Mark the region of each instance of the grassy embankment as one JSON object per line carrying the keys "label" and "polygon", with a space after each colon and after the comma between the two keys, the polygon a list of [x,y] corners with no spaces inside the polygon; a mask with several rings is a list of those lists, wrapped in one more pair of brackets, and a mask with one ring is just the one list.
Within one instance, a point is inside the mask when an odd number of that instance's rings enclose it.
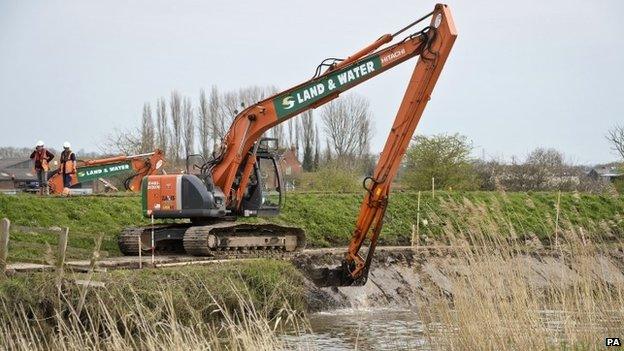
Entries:
{"label": "grassy embankment", "polygon": [[[441,192],[437,192],[434,199],[430,193],[422,193],[419,231],[421,243],[447,242],[448,232],[459,234],[474,230],[465,223],[479,221],[496,225],[496,236],[524,239],[538,238],[547,244],[555,230],[557,193]],[[140,198],[135,196],[101,196],[65,198],[61,197],[40,198],[33,196],[0,196],[0,217],[8,217],[15,226],[48,227],[70,227],[70,235],[68,257],[73,258],[89,258],[95,237],[103,235],[102,254],[111,256],[118,255],[116,236],[123,227],[148,223],[140,214]],[[362,194],[288,193],[283,213],[270,221],[304,227],[308,237],[308,247],[342,246],[347,243],[352,231]],[[583,194],[563,193],[561,197],[559,227],[563,230],[574,228],[582,228],[585,234],[603,241],[611,241],[624,233],[624,197],[613,197]],[[416,224],[417,212],[417,195],[410,192],[400,192],[391,195],[389,207],[380,241],[382,245],[409,245],[412,233],[412,225]],[[47,245],[56,245],[57,233],[37,233],[26,230],[14,230],[11,236],[9,261],[44,261]]]}
{"label": "grassy embankment", "polygon": [[[605,336],[621,333],[621,322],[624,317],[624,283],[614,275],[612,279],[594,279],[598,275],[609,274],[608,266],[620,265],[601,253],[605,241],[621,248],[623,227],[624,199],[620,198],[570,194],[562,194],[558,242],[553,248],[565,260],[553,269],[561,277],[544,287],[529,281],[525,240],[551,242],[554,237],[557,195],[551,193],[437,193],[434,200],[429,193],[422,196],[421,218],[428,222],[421,226],[421,236],[431,242],[452,243],[478,242],[478,246],[464,246],[458,253],[459,265],[465,268],[447,275],[453,287],[452,297],[442,293],[421,310],[425,337],[434,349],[597,349]],[[71,281],[85,278],[84,274],[65,274],[60,294],[55,283],[58,278],[54,272],[15,277],[0,283],[0,343],[12,349],[93,349],[275,349],[284,346],[278,335],[280,329],[287,326],[306,331],[305,320],[294,311],[305,309],[301,274],[286,262],[255,260],[203,267],[134,271],[117,271],[95,274],[94,280],[106,283],[106,288],[82,288]],[[94,234],[104,234],[105,248],[115,254],[114,235],[121,226],[139,222],[137,197],[107,198],[103,197],[69,198],[0,197],[0,216],[7,216],[19,225],[72,227],[73,254],[89,255]],[[326,245],[347,241],[360,195],[292,194],[283,215],[276,220],[300,225],[307,229],[313,245]],[[408,243],[416,216],[415,194],[402,193],[393,195],[383,239],[387,243]],[[14,253],[37,252],[50,240],[53,245],[55,234],[21,233],[12,235]],[[33,212],[47,208],[46,215],[34,216]],[[82,293],[86,298],[84,307],[80,309]]]}

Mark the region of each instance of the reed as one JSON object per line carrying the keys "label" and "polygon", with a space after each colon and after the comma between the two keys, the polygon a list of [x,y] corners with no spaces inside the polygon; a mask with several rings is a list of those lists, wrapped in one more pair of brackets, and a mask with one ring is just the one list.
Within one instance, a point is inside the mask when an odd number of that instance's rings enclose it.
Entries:
{"label": "reed", "polygon": [[[232,283],[230,289],[237,302],[235,307],[215,295],[209,286],[204,285],[200,291],[194,291],[209,297],[211,303],[199,309],[188,301],[194,296],[186,296],[185,301],[178,301],[179,297],[165,284],[148,300],[134,289],[132,284],[124,284],[109,288],[89,292],[90,303],[79,314],[76,309],[75,297],[61,292],[62,302],[49,311],[49,315],[44,317],[26,305],[12,306],[5,301],[0,302],[0,349],[13,350],[248,350],[277,350],[286,346],[278,336],[286,330],[290,333],[309,330],[302,316],[285,302],[282,308],[277,311],[257,308],[248,289],[243,289]],[[181,304],[185,304],[184,316],[180,316]],[[115,297],[115,303],[110,302],[111,295]]]}
{"label": "reed", "polygon": [[[544,245],[537,239],[533,241],[527,235],[519,236],[510,227],[500,228],[516,214],[499,212],[500,203],[480,204],[465,199],[461,204],[447,203],[448,208],[455,206],[456,217],[464,220],[461,230],[450,222],[443,238],[446,243],[461,247],[451,266],[463,269],[446,272],[453,286],[452,294],[441,294],[419,310],[425,321],[425,334],[431,346],[436,349],[461,350],[534,350],[557,349],[603,349],[606,336],[624,336],[624,282],[621,257],[622,241],[603,242],[596,236],[588,235],[582,227],[575,227],[568,218],[563,217],[556,221],[556,209],[551,213],[545,213],[543,219],[544,226],[552,228],[552,237],[549,244]],[[500,232],[507,232],[508,236],[501,236]],[[477,215],[488,212],[488,216]]]}

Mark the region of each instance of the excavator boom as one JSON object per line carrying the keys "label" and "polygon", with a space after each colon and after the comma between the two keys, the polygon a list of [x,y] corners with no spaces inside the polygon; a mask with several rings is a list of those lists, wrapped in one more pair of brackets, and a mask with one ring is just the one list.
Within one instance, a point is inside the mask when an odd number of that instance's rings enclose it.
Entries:
{"label": "excavator boom", "polygon": [[[78,161],[75,173],[71,174],[71,186],[74,186],[82,182],[95,180],[99,178],[104,178],[118,174],[131,172],[131,175],[126,178],[124,182],[125,189],[135,192],[140,191],[143,177],[155,174],[161,169],[164,161],[164,156],[162,151],[157,149],[153,152],[129,156],[123,155],[107,158]],[[59,194],[63,193],[64,187],[62,174],[53,171],[48,181],[51,193],[55,194]]]}
{"label": "excavator boom", "polygon": [[[307,110],[321,106],[336,98],[342,93],[406,61],[423,53],[420,66],[433,70],[437,66],[435,78],[430,85],[432,89],[445,61],[456,35],[450,12],[446,5],[437,5],[432,13],[431,25],[416,33],[408,36],[400,42],[377,51],[378,48],[394,39],[393,35],[385,34],[376,41],[345,60],[332,66],[323,74],[248,107],[235,118],[222,146],[218,164],[214,166],[212,172],[214,183],[222,188],[228,202],[234,201],[239,208],[255,159],[247,155],[257,140],[269,129]],[[425,73],[422,68],[416,71],[410,82],[409,91],[417,83],[413,79],[424,78]],[[232,193],[234,182],[242,168],[242,183],[237,188],[237,192]],[[448,50],[438,52],[443,47]],[[248,163],[241,168],[243,161]]]}

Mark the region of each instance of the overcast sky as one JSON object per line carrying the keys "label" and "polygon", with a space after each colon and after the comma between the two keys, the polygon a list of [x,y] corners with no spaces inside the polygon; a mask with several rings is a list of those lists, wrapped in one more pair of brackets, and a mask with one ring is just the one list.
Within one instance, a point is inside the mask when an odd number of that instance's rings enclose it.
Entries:
{"label": "overcast sky", "polygon": [[[433,9],[434,1],[189,1],[185,0],[101,1],[44,1],[0,0],[0,146],[32,146],[39,138],[58,148],[67,138],[76,148],[95,151],[112,129],[137,127],[144,101],[153,101],[175,89],[196,99],[200,89],[216,85],[223,90],[252,85],[274,85],[284,89],[309,78],[320,61],[327,57],[345,57],[387,32],[392,32]],[[624,72],[624,1],[555,0],[545,1],[449,1],[459,35],[416,133],[463,133],[475,142],[475,155],[509,159],[513,154],[522,157],[537,146],[554,147],[565,152],[569,160],[576,163],[596,163],[617,159],[603,136],[609,127],[624,120],[622,111]],[[352,90],[370,99],[375,127],[373,150],[380,152],[396,112],[415,61],[410,61]]]}

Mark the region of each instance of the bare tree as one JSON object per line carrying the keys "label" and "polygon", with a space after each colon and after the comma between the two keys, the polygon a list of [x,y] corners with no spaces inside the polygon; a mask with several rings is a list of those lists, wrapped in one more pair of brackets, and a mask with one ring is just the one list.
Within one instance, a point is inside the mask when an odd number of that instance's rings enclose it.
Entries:
{"label": "bare tree", "polygon": [[270,129],[270,136],[277,139],[277,147],[280,148],[287,144],[284,137],[284,128],[283,124],[278,124],[276,125]]}
{"label": "bare tree", "polygon": [[325,150],[324,163],[327,164],[331,163],[331,162],[333,158],[331,148],[331,144],[329,138],[326,137],[325,142],[326,140],[326,146]]}
{"label": "bare tree", "polygon": [[242,103],[239,98],[239,95],[235,92],[226,92],[221,95],[219,103],[219,113],[217,122],[218,126],[218,132],[219,140],[223,139],[231,124],[236,115],[241,111]]}
{"label": "bare tree", "polygon": [[210,138],[211,123],[210,108],[204,89],[201,89],[199,98],[198,115],[197,114],[198,119],[197,123],[199,132],[199,140],[202,154],[206,157],[208,157],[210,150],[209,140]]}
{"label": "bare tree", "polygon": [[[210,102],[211,110],[215,107],[215,113],[211,112],[211,116],[217,116],[212,120],[213,132],[213,142],[216,146],[216,141],[223,139],[233,120],[242,110],[260,101],[277,92],[276,87],[266,87],[253,86],[242,88],[237,91],[229,91],[219,95],[215,87],[211,92]],[[283,137],[283,126],[276,126],[275,130],[271,130],[269,134],[279,139]]]}
{"label": "bare tree", "polygon": [[313,151],[314,153],[315,131],[315,127],[314,123],[312,110],[309,110],[301,114],[300,121],[300,129],[302,138],[303,158],[302,166],[305,171],[312,171],[314,167],[313,164],[314,160]]}
{"label": "bare tree", "polygon": [[295,144],[296,123],[296,118],[292,118],[287,121],[288,136],[288,148],[295,148],[296,150],[297,146]]}
{"label": "bare tree", "polygon": [[318,127],[319,126],[315,125],[315,149],[314,153],[313,170],[317,171],[320,165],[320,152],[321,154],[320,145],[320,137],[321,137],[319,133]]}
{"label": "bare tree", "polygon": [[154,141],[155,137],[154,126],[151,108],[149,103],[145,103],[143,107],[142,121],[141,126],[141,152],[144,153],[152,151],[154,148]]}
{"label": "bare tree", "polygon": [[210,126],[212,138],[213,146],[213,150],[217,150],[219,146],[219,143],[224,133],[222,129],[222,125],[220,122],[220,101],[219,94],[218,90],[216,86],[212,86],[209,98],[209,110]]}
{"label": "bare tree", "polygon": [[32,151],[32,148],[28,148],[24,147],[25,148],[15,147],[0,147],[0,159],[9,158],[28,158]]}
{"label": "bare tree", "polygon": [[524,163],[520,163],[514,158],[511,165],[504,167],[506,171],[504,176],[497,180],[502,187],[509,190],[520,191],[528,191],[532,190],[536,191],[557,189],[560,190],[567,190],[570,186],[570,166],[566,165],[563,154],[558,150],[550,148],[537,148],[529,153]]}
{"label": "bare tree", "polygon": [[175,164],[178,164],[180,160],[180,150],[182,146],[182,114],[181,97],[179,93],[174,90],[171,94],[170,106],[170,110],[171,124],[173,128],[172,133],[170,152],[172,158]]}
{"label": "bare tree", "polygon": [[182,106],[182,136],[184,148],[185,158],[194,153],[194,140],[195,132],[194,115],[192,106],[191,102],[189,98],[184,98]]}
{"label": "bare tree", "polygon": [[156,137],[156,146],[164,152],[167,152],[168,142],[168,131],[169,133],[167,118],[166,103],[164,98],[159,98],[156,103],[156,111],[157,119],[156,130],[157,128]]}
{"label": "bare tree", "polygon": [[103,153],[108,154],[119,154],[132,155],[141,153],[142,145],[141,130],[137,128],[132,130],[128,129],[128,130],[115,129],[114,132],[108,135],[106,139],[100,148]]}
{"label": "bare tree", "polygon": [[612,149],[619,153],[619,154],[624,160],[624,125],[615,125],[612,129],[608,130],[607,139],[612,145]]}
{"label": "bare tree", "polygon": [[358,95],[350,94],[341,99],[335,100],[324,106],[321,112],[322,119],[325,133],[329,139],[333,150],[338,158],[363,156],[362,155],[368,152],[368,144],[372,133],[371,128],[371,115],[369,109],[369,104],[367,99]]}
{"label": "bare tree", "polygon": [[364,120],[360,123],[358,135],[357,140],[358,138],[358,146],[356,149],[356,155],[359,157],[365,157],[369,155],[370,151],[370,141],[372,137],[373,132],[372,125],[370,118]]}

